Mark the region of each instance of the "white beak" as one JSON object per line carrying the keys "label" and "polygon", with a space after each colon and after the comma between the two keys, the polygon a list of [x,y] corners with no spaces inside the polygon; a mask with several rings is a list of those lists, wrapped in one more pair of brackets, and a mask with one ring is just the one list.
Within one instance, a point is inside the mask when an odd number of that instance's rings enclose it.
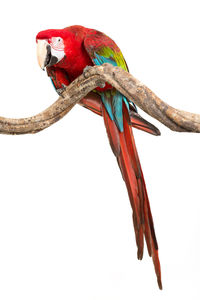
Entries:
{"label": "white beak", "polygon": [[47,47],[49,45],[47,41],[45,40],[38,40],[37,43],[37,58],[39,66],[44,70],[45,67],[48,54]]}

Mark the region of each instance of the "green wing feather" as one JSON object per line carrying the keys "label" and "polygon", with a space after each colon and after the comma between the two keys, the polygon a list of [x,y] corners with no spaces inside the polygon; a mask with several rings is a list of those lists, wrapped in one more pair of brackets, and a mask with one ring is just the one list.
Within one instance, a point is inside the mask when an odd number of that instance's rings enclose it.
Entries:
{"label": "green wing feather", "polygon": [[105,63],[105,62],[110,63],[116,66],[120,67],[126,71],[128,71],[128,68],[124,58],[121,51],[114,41],[111,39],[106,35],[101,32],[93,30],[85,37],[84,44],[86,50],[90,56],[93,61],[95,65],[99,65]]}
{"label": "green wing feather", "polygon": [[[84,45],[86,50],[90,56],[92,60],[95,65],[100,65],[105,63],[109,63],[115,66],[120,67],[126,71],[128,71],[127,65],[121,51],[114,41],[104,34],[98,31],[92,30],[86,37],[84,41]],[[123,124],[122,105],[123,100],[129,108],[128,100],[120,93],[114,89],[104,92],[100,92],[101,98],[111,119],[114,120],[119,130],[123,132]]]}

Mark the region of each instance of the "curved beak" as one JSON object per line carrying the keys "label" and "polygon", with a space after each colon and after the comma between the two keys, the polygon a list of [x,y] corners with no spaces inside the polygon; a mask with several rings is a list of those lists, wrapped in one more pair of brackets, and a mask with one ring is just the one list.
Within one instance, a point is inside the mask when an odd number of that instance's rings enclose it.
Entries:
{"label": "curved beak", "polygon": [[58,62],[58,58],[52,55],[51,52],[51,47],[46,40],[38,40],[37,43],[37,58],[39,66],[40,66],[44,71],[45,67],[54,65],[55,64]]}

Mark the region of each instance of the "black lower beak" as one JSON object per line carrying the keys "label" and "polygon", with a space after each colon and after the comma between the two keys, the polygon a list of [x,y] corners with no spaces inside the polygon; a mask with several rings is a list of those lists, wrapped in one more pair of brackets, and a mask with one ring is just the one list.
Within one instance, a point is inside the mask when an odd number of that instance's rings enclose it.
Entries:
{"label": "black lower beak", "polygon": [[50,67],[57,63],[58,62],[58,58],[54,56],[52,56],[51,51],[51,46],[49,45],[47,45],[47,54],[45,60],[44,67]]}

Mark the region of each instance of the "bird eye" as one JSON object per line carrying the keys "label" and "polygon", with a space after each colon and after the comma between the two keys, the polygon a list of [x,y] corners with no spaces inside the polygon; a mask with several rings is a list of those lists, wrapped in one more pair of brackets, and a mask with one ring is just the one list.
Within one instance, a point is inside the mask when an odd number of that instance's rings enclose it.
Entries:
{"label": "bird eye", "polygon": [[64,47],[63,39],[60,37],[52,37],[51,40],[51,44],[50,44],[52,48],[58,51],[63,51]]}

